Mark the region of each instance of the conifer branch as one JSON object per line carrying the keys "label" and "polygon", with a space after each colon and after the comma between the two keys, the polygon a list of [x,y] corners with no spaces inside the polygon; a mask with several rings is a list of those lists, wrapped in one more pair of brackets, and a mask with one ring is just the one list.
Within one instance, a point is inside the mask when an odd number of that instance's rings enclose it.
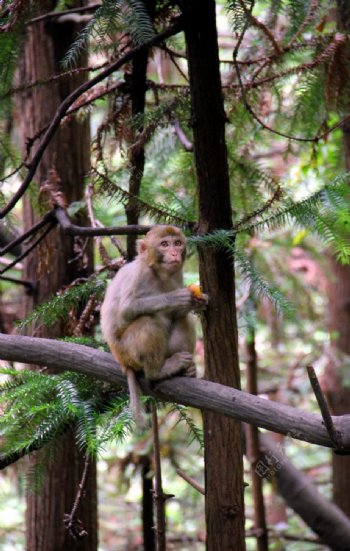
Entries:
{"label": "conifer branch", "polygon": [[31,162],[28,166],[28,171],[27,175],[17,191],[5,207],[0,210],[0,220],[9,213],[21,198],[27,189],[33,178],[36,172],[37,168],[46,149],[57,130],[61,121],[66,114],[69,108],[81,95],[122,67],[126,63],[130,61],[141,51],[159,44],[171,36],[179,33],[182,29],[182,21],[180,16],[173,24],[162,32],[143,43],[130,50],[119,59],[97,75],[84,83],[78,87],[70,94],[66,98],[60,105],[47,130]]}
{"label": "conifer branch", "polygon": [[[333,443],[324,424],[321,416],[257,397],[242,391],[209,381],[184,377],[176,377],[157,383],[150,383],[140,376],[139,383],[144,394],[156,397],[161,399],[218,413],[276,432],[294,437],[300,440],[328,447],[333,447]],[[111,354],[85,346],[49,339],[0,334],[0,359],[46,366],[62,370],[75,371],[118,386],[127,387],[126,378]],[[335,428],[341,435],[343,450],[350,450],[350,429],[347,416],[332,417]]]}

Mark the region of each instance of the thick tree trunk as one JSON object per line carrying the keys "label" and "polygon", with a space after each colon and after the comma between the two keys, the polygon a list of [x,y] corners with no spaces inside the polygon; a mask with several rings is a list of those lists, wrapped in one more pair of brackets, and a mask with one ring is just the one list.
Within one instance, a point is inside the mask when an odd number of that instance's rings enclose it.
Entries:
{"label": "thick tree trunk", "polygon": [[[215,6],[215,0],[192,0],[185,3],[185,33],[188,57],[191,93],[192,118],[199,201],[199,233],[206,233],[218,228],[230,228],[232,224],[229,181],[225,137],[225,117],[219,69]],[[230,549],[237,551],[245,550],[244,531],[243,470],[242,463],[241,424],[231,419],[206,412],[204,416],[207,544],[207,550]],[[234,278],[232,261],[226,254],[209,248],[200,251],[200,273],[202,288],[210,295],[210,304],[203,318],[203,325],[205,349],[205,378],[239,389],[240,383],[237,347],[237,334],[234,295]]]}
{"label": "thick tree trunk", "polygon": [[[132,77],[131,84],[132,88],[131,99],[131,110],[132,116],[139,115],[143,115],[145,107],[147,66],[149,51],[146,50],[136,55],[132,63]],[[131,152],[129,155],[130,175],[129,182],[129,191],[133,196],[138,197],[140,192],[142,178],[144,173],[145,155],[144,146],[134,149],[131,147]],[[137,225],[139,222],[139,214],[137,202],[131,199],[126,207],[127,225]],[[132,260],[136,254],[136,236],[127,236],[127,260]],[[137,132],[142,131],[142,125],[132,133],[133,134],[131,146],[136,142]]]}
{"label": "thick tree trunk", "polygon": [[[333,258],[329,258],[329,263],[331,267],[331,276],[327,282],[328,306],[328,316],[329,330],[333,336],[332,345],[336,358],[337,350],[350,357],[350,266],[342,266]],[[326,371],[327,395],[332,414],[337,415],[350,414],[350,390],[346,384],[348,376],[348,367],[343,362],[342,355],[339,363],[330,361]],[[350,455],[345,456],[333,454],[333,500],[350,518]],[[350,168],[350,146],[348,151]]]}
{"label": "thick tree trunk", "polygon": [[[350,266],[341,266],[335,259],[330,258],[331,276],[328,281],[328,292],[329,308],[328,315],[329,329],[332,335],[332,346],[337,350],[350,357]],[[350,414],[350,390],[347,383],[348,373],[342,372],[340,367],[330,363],[327,372],[328,398],[333,415]],[[350,517],[350,456],[341,456],[333,454],[333,497],[336,504]],[[337,0],[337,27],[340,32],[350,32],[350,3],[346,0]],[[346,172],[350,170],[350,123],[342,125],[343,135],[344,164]],[[349,44],[344,44],[342,52],[337,53],[338,58],[349,61],[350,51]],[[349,70],[348,65],[344,65],[344,84],[348,87]],[[349,114],[350,110],[349,98],[346,98],[347,106],[347,111],[344,115]]]}
{"label": "thick tree trunk", "polygon": [[[27,551],[97,551],[97,521],[96,468],[95,463],[91,462],[85,487],[83,499],[76,513],[88,534],[82,541],[75,541],[64,528],[63,522],[64,514],[71,512],[84,468],[84,459],[75,444],[74,436],[71,432],[61,439],[53,462],[49,463],[42,489],[36,494],[28,494],[26,521]],[[77,257],[73,239],[62,234],[59,229],[54,229],[25,263],[24,278],[36,283],[36,293],[26,297],[26,308],[27,312],[76,278],[86,275],[91,271],[91,247],[85,251],[85,264],[80,260],[72,260]],[[72,120],[65,123],[46,151],[34,179],[40,189],[48,178],[50,170],[55,169],[61,181],[61,189],[69,202],[82,198],[83,180],[89,167],[89,132],[88,121],[81,123]],[[23,83],[45,78],[60,72],[60,63],[77,30],[73,23],[60,24],[51,20],[29,25],[21,63],[20,78]],[[66,95],[80,83],[81,76],[61,80],[46,87],[38,87],[24,92],[17,104],[17,117],[21,119],[21,130],[20,139],[24,151],[27,138],[32,137],[47,124]],[[23,210],[25,230],[37,220],[38,214],[37,205],[33,205],[30,199],[25,197]],[[52,329],[33,328],[37,336],[63,336],[70,329],[58,323]],[[40,12],[53,11],[56,1],[41,1]],[[34,143],[33,151],[37,148],[38,142]],[[40,456],[33,460],[40,461]]]}

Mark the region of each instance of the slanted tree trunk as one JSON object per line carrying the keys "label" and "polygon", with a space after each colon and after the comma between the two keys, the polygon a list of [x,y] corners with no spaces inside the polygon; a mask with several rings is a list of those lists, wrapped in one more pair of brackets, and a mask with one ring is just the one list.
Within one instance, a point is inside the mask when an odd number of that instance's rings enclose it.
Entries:
{"label": "slanted tree trunk", "polygon": [[[189,0],[184,3],[185,31],[190,78],[192,119],[199,202],[199,232],[203,234],[219,228],[232,228],[232,219],[225,133],[225,116],[220,78],[215,8],[215,0]],[[228,550],[245,550],[244,531],[243,469],[242,461],[241,424],[231,419],[210,413],[204,413],[207,549],[211,551]],[[201,285],[210,297],[210,304],[203,318],[203,325],[205,349],[205,377],[209,380],[238,388],[240,384],[237,344],[236,314],[234,296],[235,291],[232,261],[225,253],[209,248],[199,251]]]}
{"label": "slanted tree trunk", "polygon": [[[345,551],[349,550],[350,532],[350,522],[346,515],[337,507],[326,499],[304,473],[300,472],[289,460],[280,445],[276,445],[271,436],[265,434],[260,437],[262,454],[262,462],[265,467],[269,468],[277,483],[277,489],[287,503],[321,539],[324,544],[334,551]],[[271,458],[274,459],[271,465]]]}
{"label": "slanted tree trunk", "polygon": [[[75,444],[74,436],[71,431],[61,439],[53,460],[49,462],[43,485],[38,493],[28,495],[26,521],[27,551],[97,551],[97,518],[96,473],[95,463],[91,461],[81,503],[78,508],[77,515],[88,535],[81,541],[77,541],[65,530],[63,522],[64,514],[71,512],[84,469],[84,457]],[[78,251],[74,247],[74,239],[64,236],[57,227],[43,241],[41,247],[27,258],[24,269],[24,278],[34,282],[36,286],[35,294],[26,297],[26,308],[27,314],[38,304],[46,300],[58,290],[78,277],[86,276],[92,269],[91,247],[87,247],[83,258],[77,258]],[[88,120],[78,123],[73,119],[64,124],[47,149],[35,176],[35,182],[40,190],[48,178],[50,170],[55,169],[61,181],[61,189],[69,202],[81,199],[83,192],[83,181],[89,167],[89,131]],[[46,20],[28,26],[19,75],[21,83],[44,79],[61,71],[60,62],[77,31],[76,25],[72,23],[61,24],[54,20]],[[36,87],[24,92],[18,101],[16,115],[21,122],[20,139],[24,152],[26,140],[47,125],[60,103],[81,81],[81,76],[74,77],[70,76],[46,87]],[[24,200],[23,215],[25,230],[38,220],[38,200],[33,201],[27,196]],[[58,323],[52,328],[33,328],[37,336],[62,336],[70,332],[69,323]],[[40,14],[55,9],[56,1],[46,0],[40,3]],[[42,461],[40,454],[32,460],[38,462]],[[33,150],[39,145],[36,140]]]}
{"label": "slanted tree trunk", "polygon": [[[332,335],[332,346],[337,350],[350,357],[350,266],[343,266],[338,263],[335,258],[330,258],[331,276],[328,280],[328,317],[329,329]],[[350,388],[346,382],[348,378],[347,367],[343,369],[331,362],[328,367],[327,380],[327,394],[333,415],[350,414]],[[335,503],[350,517],[350,456],[341,456],[333,454],[333,495]],[[346,0],[337,0],[337,26],[339,31],[348,33],[350,29],[350,3]],[[344,162],[346,172],[350,170],[350,125],[348,121],[342,126],[343,134]],[[347,63],[350,58],[350,45],[345,44],[337,55]],[[349,70],[345,64],[343,77],[349,94]],[[345,115],[350,113],[350,102],[347,94],[347,103]]]}

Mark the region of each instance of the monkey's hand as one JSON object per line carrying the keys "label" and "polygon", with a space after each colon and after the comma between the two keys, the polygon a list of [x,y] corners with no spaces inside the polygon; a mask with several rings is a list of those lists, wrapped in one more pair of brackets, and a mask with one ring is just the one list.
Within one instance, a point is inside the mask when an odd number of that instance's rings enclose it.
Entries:
{"label": "monkey's hand", "polygon": [[180,316],[186,314],[193,309],[193,305],[194,301],[192,294],[188,288],[181,288],[183,289],[178,289],[169,293],[167,293],[167,297],[169,309],[174,311]]}
{"label": "monkey's hand", "polygon": [[202,293],[200,297],[196,298],[193,297],[192,301],[193,303],[193,309],[195,312],[199,312],[205,310],[207,307],[209,301],[209,297],[207,294],[203,293]]}

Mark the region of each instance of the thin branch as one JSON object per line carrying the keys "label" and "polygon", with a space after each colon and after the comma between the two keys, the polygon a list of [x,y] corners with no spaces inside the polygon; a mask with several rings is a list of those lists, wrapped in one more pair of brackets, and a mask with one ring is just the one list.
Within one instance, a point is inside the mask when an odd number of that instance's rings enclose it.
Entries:
{"label": "thin branch", "polygon": [[136,225],[109,227],[100,227],[96,228],[92,227],[83,227],[73,224],[70,220],[65,210],[59,207],[54,210],[54,215],[59,225],[67,235],[78,235],[87,237],[119,235],[145,235],[151,228],[151,226],[145,225]]}
{"label": "thin branch", "polygon": [[[0,256],[0,264],[3,265],[8,266],[11,262],[12,261],[3,256]],[[15,267],[15,269],[20,270],[24,269],[23,268],[23,264],[22,263],[18,263]]]}
{"label": "thin branch", "polygon": [[187,83],[189,82],[189,78],[188,77],[184,72],[180,66],[177,62],[175,58],[175,57],[170,49],[166,49],[165,51],[167,52],[172,62],[180,74]]}
{"label": "thin branch", "polygon": [[34,225],[28,230],[17,238],[2,248],[0,250],[0,256],[6,253],[33,235],[39,230],[53,220],[52,212],[48,212],[39,222]]}
{"label": "thin branch", "polygon": [[47,147],[57,130],[63,117],[65,116],[70,106],[84,93],[103,80],[135,57],[135,55],[147,48],[153,47],[168,38],[178,33],[182,30],[182,21],[179,16],[174,24],[169,27],[162,32],[129,51],[118,60],[112,64],[93,78],[79,86],[70,94],[66,97],[57,110],[29,166],[27,175],[17,191],[7,205],[0,210],[0,219],[7,215],[13,208],[21,198],[27,189],[35,174],[40,161]]}
{"label": "thin branch", "polygon": [[101,69],[107,65],[108,65],[108,61],[96,66],[81,67],[67,70],[63,72],[56,75],[53,75],[44,79],[40,79],[26,83],[17,87],[11,88],[0,96],[0,100],[6,99],[7,97],[29,90],[34,87],[47,85],[55,82],[63,78],[86,72],[92,72]]}
{"label": "thin branch", "polygon": [[65,434],[72,428],[73,424],[68,422],[64,422],[59,426],[46,432],[45,436],[46,436],[45,440],[38,438],[35,440],[28,446],[22,448],[10,453],[0,453],[0,471],[13,464],[27,455],[34,452],[38,451],[43,448],[45,444]]}
{"label": "thin branch", "polygon": [[[145,378],[139,377],[139,383],[144,394],[154,396],[163,400],[182,404],[229,416],[265,429],[287,435],[296,439],[332,448],[333,444],[325,427],[321,416],[261,398],[239,390],[205,380],[176,377],[151,385]],[[0,334],[0,358],[6,360],[46,366],[62,370],[77,371],[119,386],[127,387],[126,378],[111,354],[85,346],[55,340],[14,335]],[[341,433],[344,449],[350,449],[350,435],[349,414],[332,418],[337,431]]]}
{"label": "thin branch", "polygon": [[0,271],[0,276],[12,268],[20,261],[26,257],[27,257],[29,253],[37,247],[37,246],[56,225],[56,221],[51,221],[48,226],[41,234],[32,244],[30,247],[29,247],[20,255],[12,262]]}
{"label": "thin branch", "polygon": [[341,436],[335,428],[329,408],[325,397],[323,393],[313,366],[309,365],[307,367],[307,371],[311,385],[313,390],[322,415],[323,420],[332,442],[334,446],[337,450],[341,450],[342,448]]}
{"label": "thin branch", "polygon": [[[21,162],[19,166],[16,167],[13,171],[2,178],[1,178],[0,182],[1,184],[12,177],[24,167],[26,166],[25,163],[26,162]],[[0,101],[2,99],[1,95],[0,97]]]}
{"label": "thin branch", "polygon": [[238,45],[241,41],[238,42],[233,53],[233,60],[238,80],[238,84],[241,94],[243,103],[248,111],[256,121],[260,124],[262,128],[274,134],[294,141],[303,142],[316,143],[330,134],[330,132],[345,122],[338,123],[334,128],[328,130],[321,135],[317,135],[312,138],[305,138],[297,136],[292,136],[279,131],[265,124],[259,116],[254,111],[247,98],[247,90],[259,86],[277,78],[304,71],[312,69],[316,67],[334,55],[335,50],[339,45],[344,43],[349,40],[348,36],[340,33],[336,33],[333,38],[333,41],[326,47],[324,51],[319,54],[314,61],[295,68],[290,69],[279,75],[272,75],[254,83],[253,81],[247,85],[243,83],[240,69],[237,61],[238,49]]}
{"label": "thin branch", "polygon": [[307,26],[311,23],[317,13],[317,9],[319,5],[319,0],[311,0],[308,11],[303,22],[301,24],[298,29],[294,35],[290,40],[287,47],[291,47],[297,40],[302,34],[305,30]]}
{"label": "thin branch", "polygon": [[[81,101],[82,97],[79,98],[80,101],[75,102],[70,109],[68,109],[66,113],[63,117],[61,122],[64,122],[70,116],[87,106],[107,95],[117,90],[123,86],[124,81],[122,81],[106,87],[102,91],[98,90],[93,94],[86,94],[87,98],[85,101]],[[48,129],[49,125],[47,125],[38,130],[38,131],[35,135],[26,139],[26,158],[28,158],[31,149],[36,140],[38,140]],[[22,162],[22,166],[29,166],[24,164]],[[107,64],[102,64],[101,67],[106,65]]]}
{"label": "thin branch", "polygon": [[91,4],[87,6],[74,8],[61,11],[52,11],[31,19],[27,21],[27,25],[29,25],[40,22],[40,21],[48,19],[60,17],[64,15],[67,15],[75,13],[81,13],[89,11],[94,11],[100,7],[102,3],[94,3],[96,4]]}
{"label": "thin branch", "polygon": [[100,172],[95,168],[92,168],[90,173],[98,179],[102,181],[102,186],[107,188],[112,187],[121,199],[122,203],[128,202],[130,198],[137,200],[139,210],[150,215],[154,218],[159,219],[164,219],[181,227],[192,229],[195,223],[179,215],[175,212],[165,207],[150,204],[138,197],[134,196],[111,180],[107,175]]}
{"label": "thin branch", "polygon": [[191,477],[181,469],[177,467],[176,472],[176,473],[187,482],[196,490],[203,495],[205,495],[205,491],[204,487],[197,482],[193,477]]}
{"label": "thin branch", "polygon": [[183,130],[182,129],[178,119],[176,119],[174,123],[174,126],[175,132],[180,142],[183,146],[185,150],[190,152],[193,151],[193,145],[187,137]]}
{"label": "thin branch", "polygon": [[6,281],[19,285],[23,285],[27,290],[27,292],[31,294],[35,290],[35,286],[32,282],[25,280],[7,276],[0,276],[0,280]]}
{"label": "thin branch", "polygon": [[83,525],[81,521],[77,518],[76,513],[83,494],[83,491],[85,487],[89,465],[90,465],[90,461],[88,457],[85,457],[85,461],[84,468],[81,480],[79,484],[78,490],[73,506],[71,513],[64,515],[64,523],[65,527],[73,538],[76,541],[80,540],[88,534]]}
{"label": "thin branch", "polygon": [[280,185],[276,183],[276,189],[270,199],[268,199],[264,205],[255,211],[251,213],[249,213],[233,225],[233,230],[237,230],[241,228],[244,224],[252,220],[252,219],[262,215],[265,211],[269,209],[274,202],[280,200],[282,195],[282,191]]}
{"label": "thin branch", "polygon": [[161,460],[159,436],[159,428],[158,424],[157,407],[153,401],[151,405],[153,441],[154,459],[154,487],[153,496],[156,514],[155,531],[155,539],[157,551],[166,551],[166,531],[165,508],[165,503],[167,496],[163,493],[161,469]]}
{"label": "thin branch", "polygon": [[[88,212],[89,217],[93,228],[106,228],[100,221],[96,219],[94,214],[92,201],[94,192],[94,186],[93,182],[90,182],[86,189],[85,195],[87,204]],[[125,252],[120,241],[115,237],[111,236],[111,240],[121,256],[125,257]],[[102,249],[104,249],[101,238],[98,238],[98,244],[100,248],[100,254]],[[107,255],[107,252],[104,250],[103,254]]]}
{"label": "thin branch", "polygon": [[239,0],[239,2],[244,11],[245,14],[250,21],[253,26],[261,30],[265,35],[273,47],[276,55],[280,56],[283,52],[280,46],[277,42],[272,32],[259,20],[252,14],[252,6],[249,10],[243,0]]}

